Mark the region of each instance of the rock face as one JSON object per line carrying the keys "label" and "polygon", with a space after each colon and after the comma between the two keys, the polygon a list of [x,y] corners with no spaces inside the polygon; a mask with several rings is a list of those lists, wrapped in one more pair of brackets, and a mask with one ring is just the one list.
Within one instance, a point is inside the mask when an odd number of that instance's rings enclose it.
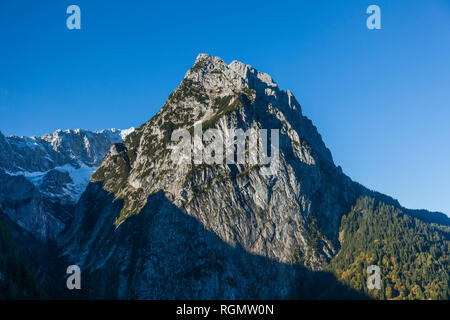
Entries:
{"label": "rock face", "polygon": [[[365,188],[348,177],[335,164],[317,129],[303,113],[300,105],[291,92],[281,90],[270,76],[240,62],[226,63],[219,58],[201,53],[178,87],[155,116],[137,129],[92,132],[83,130],[62,130],[40,137],[6,137],[0,133],[0,235],[13,234],[2,248],[9,254],[0,259],[0,288],[18,286],[34,298],[44,291],[48,297],[146,299],[219,299],[348,298],[449,299],[448,270],[450,219],[443,214],[402,208],[396,200]],[[384,289],[375,294],[365,289],[365,266],[374,263],[382,267]],[[78,264],[82,271],[82,291],[68,293],[63,276],[68,265]],[[23,283],[25,264],[30,265],[38,281],[30,289],[29,282]],[[12,243],[21,248],[28,261],[16,261]],[[221,148],[210,150],[219,135]],[[244,144],[238,138],[247,135]],[[200,132],[203,136],[191,137]]]}
{"label": "rock face", "polygon": [[[352,181],[334,163],[331,155],[311,121],[302,114],[301,107],[291,92],[281,90],[270,76],[240,62],[234,61],[228,65],[219,58],[201,54],[162,108],[153,118],[111,148],[77,205],[73,222],[60,238],[67,260],[79,264],[89,277],[92,297],[137,298],[287,298],[307,270],[320,270],[339,250],[339,225],[341,217],[348,212],[358,196],[373,193]],[[198,121],[202,122],[203,129],[216,128],[223,132],[233,129],[279,129],[279,166],[274,175],[264,175],[262,165],[220,163],[211,165],[193,163],[178,165],[171,160],[171,151],[178,144],[170,138],[177,128],[191,131]],[[393,199],[383,196],[388,203],[397,203]],[[107,281],[107,286],[95,285]]]}
{"label": "rock face", "polygon": [[41,137],[20,137],[14,136],[6,137],[0,133],[0,209],[15,223],[41,240],[53,239],[61,231],[72,216],[72,210],[89,181],[90,177],[97,168],[113,143],[119,142],[134,129],[122,131],[114,129],[95,132],[77,129],[64,131],[59,130]]}

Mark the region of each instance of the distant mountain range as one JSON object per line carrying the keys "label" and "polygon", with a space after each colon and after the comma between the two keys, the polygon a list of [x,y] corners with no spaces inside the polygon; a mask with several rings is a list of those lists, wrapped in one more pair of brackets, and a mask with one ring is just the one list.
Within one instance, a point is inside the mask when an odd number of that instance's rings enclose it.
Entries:
{"label": "distant mountain range", "polygon": [[104,157],[113,143],[121,142],[134,128],[126,130],[111,129],[94,132],[80,129],[74,130],[58,130],[51,134],[47,134],[41,137],[21,137],[13,136],[5,137],[0,131],[0,205],[3,212],[13,221],[42,240],[55,237],[64,227],[67,222],[71,217],[73,208],[86,187],[92,174],[96,171]]}
{"label": "distant mountain range", "polygon": [[[64,298],[103,299],[269,299],[303,298],[312,299],[449,299],[450,219],[444,214],[403,208],[398,201],[354,182],[337,166],[313,123],[305,116],[299,103],[291,92],[281,90],[270,76],[238,61],[227,64],[220,58],[201,53],[180,84],[155,116],[135,130],[60,131],[38,138],[0,137],[0,214],[12,231],[16,247],[23,249],[34,273],[39,275],[38,290],[26,288],[30,294]],[[199,122],[204,130],[215,129],[225,134],[235,129],[249,130],[274,129],[279,133],[279,148],[274,150],[275,135],[269,137],[273,163],[227,162],[225,154],[214,163],[181,162],[172,154],[178,145],[177,132],[194,133]],[[65,267],[78,264],[83,272],[82,290],[69,292],[65,287]],[[378,265],[381,271],[381,289],[371,290],[366,285],[368,265]],[[36,243],[45,251],[51,262],[46,266],[27,248]],[[233,140],[228,146],[237,151],[241,147],[248,159],[251,153],[251,143],[240,145]],[[11,278],[23,292],[17,274],[10,274]],[[8,275],[0,259],[0,274],[5,279]],[[193,138],[192,156],[199,151]]]}

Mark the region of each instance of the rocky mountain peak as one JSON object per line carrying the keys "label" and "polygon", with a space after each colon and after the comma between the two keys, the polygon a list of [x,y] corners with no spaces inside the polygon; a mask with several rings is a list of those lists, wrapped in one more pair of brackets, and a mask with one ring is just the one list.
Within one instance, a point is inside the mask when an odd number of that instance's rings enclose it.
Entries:
{"label": "rocky mountain peak", "polygon": [[[95,241],[101,243],[101,231],[114,226],[118,230],[131,223],[133,216],[143,214],[150,198],[162,192],[165,198],[180,210],[196,219],[227,243],[240,246],[249,252],[284,262],[289,262],[299,249],[307,256],[306,263],[315,269],[332,256],[338,243],[336,227],[345,208],[346,201],[354,196],[355,185],[334,165],[331,155],[311,121],[302,115],[300,105],[291,92],[282,91],[270,76],[240,62],[234,61],[228,65],[220,58],[201,53],[183,80],[156,115],[127,137],[123,142],[113,146],[94,175],[76,210],[74,225],[82,226],[86,218],[87,200],[102,203],[98,213],[103,218],[96,224],[89,223],[90,233],[100,235]],[[274,129],[279,130],[280,150],[280,166],[276,174],[269,176],[263,174],[263,165],[221,163],[213,165],[189,163],[179,166],[171,160],[171,152],[178,143],[171,138],[176,129],[185,129],[192,132],[194,124],[201,121],[203,130],[214,128],[225,133],[232,129]],[[320,239],[318,248],[311,251],[306,237],[311,227]],[[334,205],[332,199],[341,198],[342,205]],[[67,237],[76,242],[76,232]],[[108,196],[99,194],[99,188],[104,190]],[[112,208],[108,203],[111,196],[114,200]],[[103,263],[101,258],[96,262],[92,260],[86,263]]]}
{"label": "rocky mountain peak", "polygon": [[[393,199],[370,191],[347,177],[335,164],[317,129],[301,111],[300,105],[291,92],[280,90],[271,77],[243,63],[234,61],[228,65],[220,58],[201,54],[158,113],[128,136],[125,140],[112,146],[75,207],[74,220],[58,239],[68,260],[77,262],[89,276],[96,296],[126,298],[130,297],[149,298],[173,296],[187,298],[217,297],[228,298],[256,297],[273,298],[287,297],[301,281],[297,272],[302,268],[320,271],[338,254],[342,243],[348,243],[349,236],[339,231],[341,223],[361,196],[373,196],[389,205],[400,206]],[[279,139],[276,171],[268,175],[266,163],[252,164],[248,161],[224,161],[228,155],[217,150],[217,161],[210,163],[204,161],[207,147],[211,141],[204,134],[209,130],[226,135],[237,130],[276,130]],[[194,153],[202,152],[199,162],[187,156],[187,161],[180,163],[173,153],[179,142],[173,135],[181,132],[187,137],[187,149]],[[366,208],[369,200],[361,200],[356,215]],[[233,140],[229,145],[233,154],[240,146]],[[192,136],[200,122],[202,126],[200,136]],[[245,155],[250,153],[250,141],[243,146]],[[108,286],[101,286],[107,278]]]}
{"label": "rocky mountain peak", "polygon": [[199,54],[194,65],[186,74],[184,79],[192,81],[208,91],[219,91],[221,96],[245,89],[249,89],[259,91],[267,89],[275,91],[278,91],[278,86],[269,75],[258,71],[251,66],[235,60],[227,65],[221,58],[208,55],[209,54]]}

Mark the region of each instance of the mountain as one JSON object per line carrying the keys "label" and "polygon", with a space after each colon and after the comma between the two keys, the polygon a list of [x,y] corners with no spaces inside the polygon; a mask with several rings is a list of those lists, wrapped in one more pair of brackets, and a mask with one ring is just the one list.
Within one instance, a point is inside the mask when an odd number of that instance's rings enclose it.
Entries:
{"label": "mountain", "polygon": [[39,239],[44,241],[54,239],[72,217],[72,210],[88,183],[91,176],[99,166],[112,144],[119,142],[128,134],[135,129],[131,128],[127,130],[112,129],[95,132],[79,129],[75,130],[58,130],[51,134],[47,134],[41,137],[19,137],[15,136],[5,137],[0,131],[0,207],[3,213],[16,224]]}
{"label": "mountain", "polygon": [[[83,289],[78,297],[89,298],[190,299],[343,298],[448,298],[449,220],[444,214],[408,210],[388,196],[372,191],[353,181],[337,166],[313,123],[303,114],[301,106],[291,92],[281,90],[270,76],[238,61],[227,64],[220,58],[201,54],[162,108],[155,116],[131,133],[121,142],[114,143],[94,174],[74,209],[73,219],[57,239],[66,264],[78,264],[83,271]],[[212,151],[194,139],[189,141],[187,153],[174,157],[174,150],[180,149],[179,138],[184,134],[194,134],[201,123],[203,130],[214,129],[233,140],[225,140],[225,153],[218,149]],[[384,276],[382,290],[368,291],[365,285],[368,264],[378,264]],[[254,147],[265,143],[260,129],[268,129],[270,137],[266,136],[269,146],[262,162],[250,162]],[[249,143],[242,144],[234,138],[233,129],[249,133]],[[212,145],[218,136],[203,136],[203,144]],[[241,161],[233,153],[241,149],[248,161]],[[434,276],[431,286],[424,281]],[[233,161],[227,161],[230,148]]]}

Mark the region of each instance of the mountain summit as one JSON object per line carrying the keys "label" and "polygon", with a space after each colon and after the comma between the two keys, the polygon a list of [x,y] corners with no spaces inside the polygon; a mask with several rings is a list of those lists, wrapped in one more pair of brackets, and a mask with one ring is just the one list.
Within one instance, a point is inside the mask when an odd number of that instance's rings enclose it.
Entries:
{"label": "mountain summit", "polygon": [[[155,116],[131,133],[121,142],[113,144],[75,207],[73,222],[58,238],[67,263],[79,265],[86,276],[89,288],[86,294],[93,298],[140,298],[163,299],[223,298],[228,299],[308,297],[327,297],[325,292],[310,292],[314,278],[331,292],[342,292],[338,280],[349,281],[343,273],[358,257],[358,249],[351,240],[353,233],[363,237],[394,237],[399,235],[385,234],[369,221],[377,221],[381,225],[389,218],[395,226],[400,221],[411,221],[397,230],[400,234],[421,228],[427,236],[433,232],[423,213],[414,215],[392,198],[369,190],[351,180],[334,164],[332,156],[312,122],[302,114],[301,106],[291,92],[281,90],[270,76],[238,61],[226,64],[222,59],[201,53],[182,81]],[[173,134],[182,130],[192,133],[200,123],[203,131],[216,129],[225,135],[234,130],[275,130],[279,133],[277,171],[270,175],[264,174],[265,165],[237,161],[230,163],[223,160],[211,164],[189,161],[179,165],[171,156],[178,143]],[[389,244],[382,239],[366,238],[366,242],[378,241],[378,246],[363,251],[365,262],[380,259],[377,249],[384,251]],[[411,294],[401,290],[401,284],[387,282],[392,288],[389,294],[401,296]],[[250,153],[250,144],[240,145],[231,143],[232,151],[242,146],[246,155]],[[442,270],[442,261],[436,255],[433,266]],[[365,223],[376,233],[358,231]],[[441,225],[435,232],[449,235],[446,227]],[[388,256],[387,269],[395,257]],[[365,290],[352,286],[359,294]],[[190,151],[196,152],[195,142]],[[209,139],[204,134],[202,143]],[[329,277],[327,270],[335,275]]]}

